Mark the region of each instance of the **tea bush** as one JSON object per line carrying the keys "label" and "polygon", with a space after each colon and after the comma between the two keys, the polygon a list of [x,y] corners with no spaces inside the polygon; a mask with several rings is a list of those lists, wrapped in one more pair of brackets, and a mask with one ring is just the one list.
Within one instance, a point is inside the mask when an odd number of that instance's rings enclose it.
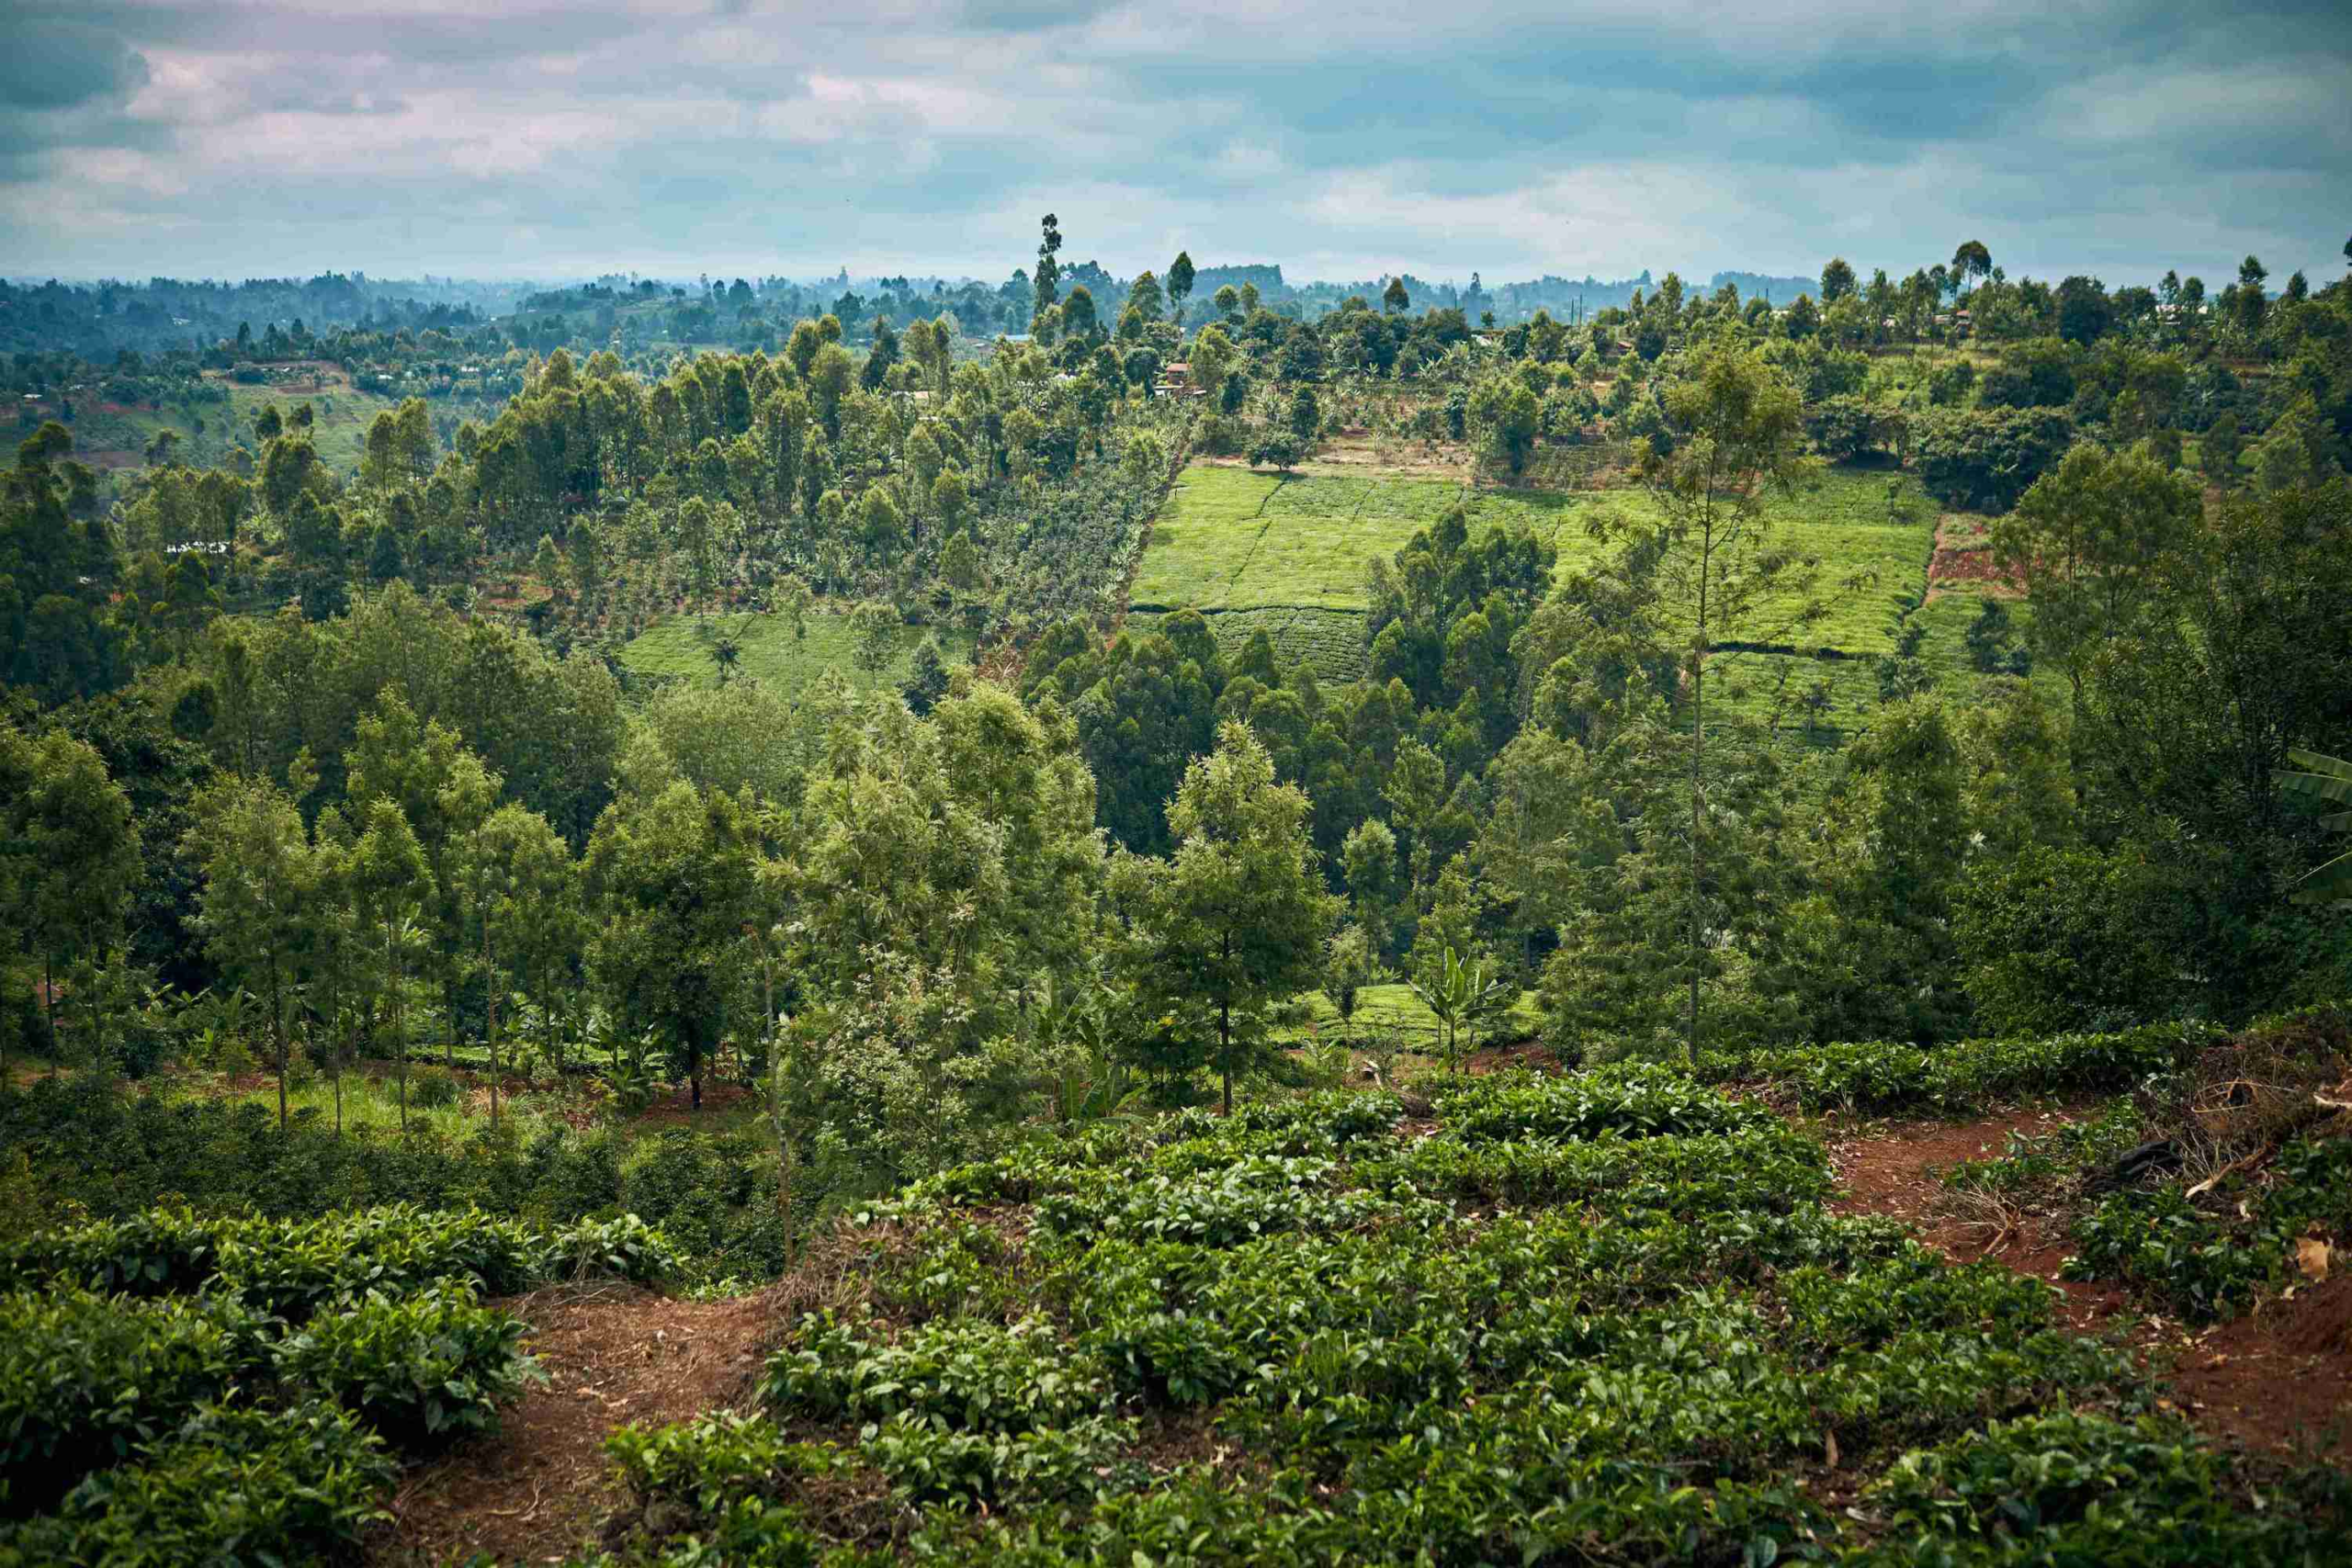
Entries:
{"label": "tea bush", "polygon": [[345,1404],[396,1446],[416,1450],[495,1427],[500,1404],[511,1401],[537,1372],[517,1348],[524,1325],[506,1314],[479,1305],[469,1286],[447,1281],[397,1300],[373,1294],[319,1316],[273,1348],[273,1367],[280,1379]]}
{"label": "tea bush", "polygon": [[[1438,1096],[1436,1131],[1406,1126],[1393,1100],[1326,1097],[1044,1136],[868,1208],[844,1235],[863,1292],[856,1312],[805,1318],[769,1364],[763,1392],[775,1424],[737,1418],[630,1437],[614,1450],[641,1510],[622,1556],[655,1562],[946,1560],[967,1564],[1665,1563],[2035,1562],[2037,1536],[1942,1521],[2025,1510],[2094,1550],[2050,1562],[2122,1562],[2177,1526],[2215,1562],[2292,1562],[2338,1519],[2335,1503],[2267,1495],[2268,1533],[2244,1534],[2243,1477],[2201,1448],[2175,1471],[2109,1438],[2149,1397],[2124,1352],[2067,1333],[2050,1286],[1991,1265],[1953,1267],[1887,1220],[1838,1218],[1823,1208],[1830,1170],[1819,1144],[1670,1068],[1628,1066],[1567,1078],[1477,1080]],[[1830,1514],[1806,1492],[1834,1448],[1840,1470],[1887,1481],[1856,1517]],[[1963,1446],[1978,1438],[2064,1453],[2041,1473]],[[2134,1536],[2104,1522],[2128,1493]]]}
{"label": "tea bush", "polygon": [[633,1214],[548,1230],[473,1210],[437,1213],[395,1205],[307,1222],[200,1217],[183,1210],[31,1232],[0,1246],[0,1288],[71,1287],[153,1296],[209,1288],[236,1296],[258,1311],[301,1319],[329,1300],[368,1292],[397,1295],[447,1280],[467,1280],[487,1294],[512,1294],[546,1280],[594,1274],[633,1280],[655,1279],[677,1270],[681,1263],[662,1235]]}
{"label": "tea bush", "polygon": [[875,1423],[903,1415],[946,1431],[1013,1431],[1055,1425],[1105,1409],[1109,1384],[1101,1369],[1080,1358],[1065,1358],[1050,1327],[1034,1320],[1005,1326],[975,1323],[936,1325],[910,1333],[893,1344],[873,1344],[849,1325],[814,1316],[802,1320],[788,1345],[771,1358],[762,1393],[777,1408],[815,1416]]}
{"label": "tea bush", "polygon": [[716,1516],[741,1499],[770,1495],[797,1476],[823,1474],[840,1466],[839,1455],[820,1446],[790,1439],[770,1420],[734,1413],[722,1413],[660,1427],[625,1427],[606,1438],[605,1451],[640,1505],[667,1504],[702,1516]]}
{"label": "tea bush", "polygon": [[2219,1028],[2191,1021],[2143,1026],[2116,1032],[1970,1040],[1932,1046],[1883,1041],[1827,1043],[1711,1057],[1707,1076],[1719,1079],[1770,1079],[1791,1087],[1804,1106],[1877,1112],[1919,1110],[1962,1111],[2022,1096],[2118,1089],[2179,1067],[2222,1034]]}
{"label": "tea bush", "polygon": [[2290,1143],[2278,1156],[2267,1184],[2245,1199],[2241,1213],[2237,1186],[2227,1183],[2214,1194],[2212,1210],[2199,1207],[2177,1184],[2117,1193],[2074,1224],[2075,1253],[2065,1261],[2072,1278],[2112,1280],[2132,1285],[2143,1295],[2198,1319],[2223,1316],[2246,1309],[2262,1294],[2285,1283],[2295,1241],[2307,1234],[2352,1234],[2352,1144],[2341,1138],[2311,1138]]}
{"label": "tea bush", "polygon": [[74,1289],[37,1295],[21,1292],[0,1296],[0,1512],[18,1513],[46,1506],[86,1473],[119,1461],[264,1366],[265,1321],[232,1303],[209,1299],[135,1300]]}
{"label": "tea bush", "polygon": [[1630,1139],[1671,1134],[1712,1135],[1774,1122],[1769,1109],[1725,1098],[1680,1072],[1651,1063],[1619,1063],[1566,1077],[1499,1074],[1438,1095],[1434,1112],[1446,1131],[1467,1143],[1530,1138],[1589,1138],[1611,1132]]}
{"label": "tea bush", "polygon": [[380,1442],[348,1412],[315,1402],[280,1410],[202,1406],[167,1438],[144,1446],[134,1461],[95,1472],[70,1494],[55,1515],[29,1522],[13,1536],[0,1529],[0,1562],[46,1562],[106,1563],[111,1568],[176,1568],[189,1563],[315,1562],[355,1555],[368,1529],[386,1517],[378,1501],[395,1473]]}
{"label": "tea bush", "polygon": [[[632,1155],[618,1134],[551,1128],[526,1138],[511,1120],[496,1130],[479,1124],[461,1137],[420,1120],[405,1139],[379,1128],[354,1125],[342,1134],[300,1115],[282,1133],[271,1110],[253,1101],[119,1095],[91,1076],[0,1089],[0,1145],[24,1157],[15,1173],[0,1172],[0,1189],[23,1233],[101,1220],[139,1227],[158,1210],[299,1221],[402,1203],[428,1211],[472,1211],[557,1227],[632,1213],[664,1233],[672,1259],[660,1272],[686,1280],[766,1279],[780,1271],[787,1247],[774,1201],[774,1153],[761,1139],[681,1134],[647,1139]],[[141,1285],[124,1277],[107,1286],[144,1292],[176,1288],[159,1279]],[[0,1279],[17,1278],[9,1250],[0,1242]]]}

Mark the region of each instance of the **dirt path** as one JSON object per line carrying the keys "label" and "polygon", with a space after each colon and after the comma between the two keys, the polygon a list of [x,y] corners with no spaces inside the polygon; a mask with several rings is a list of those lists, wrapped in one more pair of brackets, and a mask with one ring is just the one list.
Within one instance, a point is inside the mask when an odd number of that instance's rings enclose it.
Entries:
{"label": "dirt path", "polygon": [[2240,1318],[2197,1330],[2149,1314],[2117,1287],[2062,1280],[2058,1270],[2069,1250],[2064,1235],[2041,1217],[1955,1213],[1937,1171],[1958,1161],[2004,1152],[2009,1133],[2040,1134],[2083,1116],[2086,1108],[2011,1111],[1971,1122],[1866,1129],[1841,1140],[1834,1127],[1822,1130],[1845,1193],[1830,1205],[1838,1213],[1895,1217],[1955,1261],[1993,1260],[2051,1283],[2064,1297],[2062,1312],[2079,1333],[2122,1327],[2153,1377],[2164,1377],[2178,1407],[2209,1434],[2256,1457],[2352,1463],[2352,1274],[2295,1290]]}
{"label": "dirt path", "polygon": [[502,1303],[531,1326],[525,1342],[551,1377],[507,1411],[497,1433],[460,1447],[412,1472],[390,1505],[395,1524],[373,1556],[381,1564],[437,1563],[483,1551],[501,1562],[555,1561],[589,1543],[616,1503],[603,1444],[610,1431],[630,1423],[662,1424],[736,1404],[747,1398],[761,1364],[760,1352],[782,1323],[770,1293],[705,1303],[672,1299],[639,1286],[560,1286]]}

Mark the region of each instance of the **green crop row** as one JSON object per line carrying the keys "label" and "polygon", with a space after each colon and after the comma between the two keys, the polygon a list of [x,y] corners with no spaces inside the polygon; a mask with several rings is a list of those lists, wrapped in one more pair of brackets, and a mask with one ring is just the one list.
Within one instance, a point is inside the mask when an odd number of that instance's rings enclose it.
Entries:
{"label": "green crop row", "polygon": [[1705,1063],[1708,1077],[1722,1081],[1769,1080],[1792,1089],[1804,1107],[1871,1111],[1970,1110],[2019,1096],[2121,1089],[2151,1075],[2176,1070],[2222,1032],[2210,1025],[2178,1021],[2111,1032],[1962,1041],[1931,1047],[1888,1041],[1824,1043],[1711,1057]]}
{"label": "green crop row", "polygon": [[443,1282],[396,1301],[372,1295],[343,1303],[298,1330],[228,1298],[199,1296],[144,1300],[72,1290],[0,1294],[0,1511],[17,1514],[50,1506],[87,1475],[127,1461],[215,1401],[277,1405],[320,1398],[344,1406],[396,1446],[417,1450],[494,1425],[497,1406],[519,1392],[532,1367],[516,1347],[522,1325],[504,1314],[481,1306],[469,1286]]}
{"label": "green crop row", "polygon": [[199,1216],[187,1211],[164,1211],[37,1232],[0,1243],[0,1289],[67,1288],[163,1297],[203,1290],[230,1294],[255,1311],[304,1319],[330,1301],[367,1292],[399,1294],[458,1279],[492,1295],[511,1294],[548,1280],[594,1274],[637,1280],[655,1278],[676,1267],[662,1235],[632,1214],[548,1230],[476,1211],[433,1212],[391,1205],[310,1222]]}
{"label": "green crop row", "polygon": [[[866,1289],[854,1312],[804,1317],[767,1365],[768,1414],[622,1435],[612,1452],[635,1500],[613,1562],[1084,1564],[1880,1562],[2025,1563],[2049,1531],[2092,1550],[2048,1561],[2132,1561],[2131,1540],[2228,1547],[2214,1562],[2299,1562],[2334,1523],[2325,1499],[2245,1514],[2229,1465],[2180,1433],[2132,1421],[2149,1397],[2126,1356],[2064,1330],[2049,1286],[1992,1265],[1951,1266],[1888,1223],[1828,1214],[1825,1152],[1762,1111],[1658,1066],[1464,1084],[1416,1122],[1392,1097],[1333,1095],[1046,1134],[1002,1158],[949,1172],[865,1214],[849,1232]],[[1826,1461],[1870,1481],[1850,1517],[1828,1512],[1807,1489]]]}

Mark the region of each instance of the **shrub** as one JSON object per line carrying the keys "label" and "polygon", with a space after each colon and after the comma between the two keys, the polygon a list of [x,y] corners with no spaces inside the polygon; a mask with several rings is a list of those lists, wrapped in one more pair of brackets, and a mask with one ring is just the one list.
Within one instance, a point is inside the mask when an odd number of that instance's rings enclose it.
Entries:
{"label": "shrub", "polygon": [[446,1109],[457,1103],[461,1096],[461,1087],[458,1079],[444,1066],[418,1065],[410,1069],[408,1091],[412,1106],[427,1110]]}
{"label": "shrub", "polygon": [[1451,1134],[1468,1143],[1535,1137],[1560,1139],[1589,1138],[1611,1133],[1632,1139],[1672,1134],[1713,1135],[1772,1121],[1767,1109],[1733,1100],[1678,1070],[1652,1064],[1623,1063],[1572,1076],[1542,1077],[1523,1074],[1498,1075],[1436,1097],[1435,1114]]}
{"label": "shrub", "polygon": [[319,1316],[275,1347],[273,1359],[278,1376],[354,1410],[395,1445],[415,1450],[495,1427],[500,1405],[516,1396],[538,1371],[517,1347],[524,1325],[505,1314],[479,1306],[469,1287],[445,1283],[396,1301],[374,1295]]}
{"label": "shrub", "polygon": [[795,1477],[827,1473],[843,1462],[837,1451],[788,1438],[772,1421],[733,1413],[721,1413],[660,1427],[625,1427],[606,1438],[605,1450],[641,1507],[665,1503],[703,1517],[716,1517],[744,1498],[772,1495]]}
{"label": "shrub", "polygon": [[648,1282],[677,1273],[684,1265],[661,1231],[632,1213],[606,1221],[584,1221],[552,1234],[537,1257],[537,1272],[544,1279],[561,1280],[596,1276]]}
{"label": "shrub", "polygon": [[188,1293],[214,1283],[259,1311],[299,1319],[334,1299],[369,1292],[394,1297],[447,1280],[468,1280],[488,1294],[514,1294],[545,1280],[603,1276],[646,1280],[676,1272],[683,1265],[662,1234],[634,1215],[581,1223],[549,1233],[474,1210],[436,1213],[395,1205],[311,1222],[198,1218],[181,1210],[40,1231],[11,1240],[0,1252],[0,1284],[27,1288],[59,1286],[145,1295]]}
{"label": "shrub", "polygon": [[1063,1424],[1105,1409],[1111,1393],[1102,1367],[1082,1353],[1066,1352],[1049,1325],[1033,1319],[1015,1324],[944,1323],[915,1330],[893,1344],[876,1345],[830,1316],[804,1318],[791,1343],[770,1359],[763,1395],[771,1404],[817,1417],[880,1422],[903,1414],[947,1431],[1014,1431]]}
{"label": "shrub", "polygon": [[221,1397],[239,1379],[261,1364],[262,1321],[224,1302],[182,1299],[143,1302],[67,1289],[43,1296],[20,1292],[0,1297],[0,1512],[18,1512],[45,1504],[93,1470],[119,1463],[142,1444],[174,1428],[201,1404]]}
{"label": "shrub", "polygon": [[356,1552],[365,1530],[386,1516],[376,1502],[396,1473],[379,1441],[350,1414],[327,1404],[305,1404],[283,1411],[202,1407],[168,1438],[147,1448],[138,1461],[92,1475],[66,1499],[55,1521],[43,1521],[57,1561],[104,1562],[111,1568],[174,1568],[191,1563],[319,1562]]}
{"label": "shrub", "polygon": [[860,1450],[906,1496],[917,1502],[982,1504],[1073,1502],[1093,1495],[1115,1470],[1114,1462],[1136,1436],[1136,1423],[1100,1416],[1084,1416],[1067,1426],[1018,1430],[948,1431],[907,1412],[884,1422],[861,1439]]}
{"label": "shrub", "polygon": [[1947,1535],[2029,1535],[2081,1518],[2094,1508],[2163,1515],[2211,1497],[2223,1478],[2223,1465],[2183,1426],[2146,1417],[2132,1425],[2098,1416],[2059,1414],[1992,1424],[1936,1450],[1906,1453],[1869,1491],[1870,1501],[1890,1511],[1894,1527]]}
{"label": "shrub", "polygon": [[2111,1032],[1962,1041],[1933,1047],[1887,1041],[1836,1043],[1714,1058],[1707,1066],[1711,1077],[1768,1078],[1790,1086],[1806,1107],[1882,1111],[1922,1108],[1958,1111],[2026,1095],[2120,1088],[2179,1066],[2220,1033],[2210,1025],[2179,1021]]}
{"label": "shrub", "polygon": [[21,1231],[0,1244],[0,1289],[70,1288],[146,1296],[193,1292],[216,1272],[220,1235],[235,1223],[198,1217],[184,1210],[157,1210],[115,1221],[97,1221],[80,1225]]}
{"label": "shrub", "polygon": [[1997,513],[2008,511],[2043,471],[2054,466],[2074,442],[2075,422],[2061,410],[1983,410],[1939,409],[1930,411],[1917,421],[1914,451],[1925,489],[1949,506]]}

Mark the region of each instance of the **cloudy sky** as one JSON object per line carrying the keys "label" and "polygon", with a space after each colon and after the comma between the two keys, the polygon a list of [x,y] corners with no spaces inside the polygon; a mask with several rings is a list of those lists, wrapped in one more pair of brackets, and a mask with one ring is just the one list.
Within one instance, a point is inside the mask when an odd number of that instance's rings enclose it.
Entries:
{"label": "cloudy sky", "polygon": [[2177,267],[2217,279],[2251,250],[2273,268],[2338,276],[2352,214],[2352,7],[2338,0],[2189,6],[2146,0],[1555,0],[1548,4],[1366,0],[1339,8],[1268,0],[940,4],[497,0],[17,0],[0,67],[0,272],[12,276],[251,276],[330,269],[555,278],[630,269],[673,276],[914,272],[1001,278],[1034,251],[1038,214],[1059,214],[1068,261],[1095,257],[1123,276],[1187,247],[1199,262],[1281,261],[1292,277],[1624,276],[1639,270],[1814,272],[1832,252],[1901,273],[1980,236],[2012,274],[2093,271],[2118,284]]}

